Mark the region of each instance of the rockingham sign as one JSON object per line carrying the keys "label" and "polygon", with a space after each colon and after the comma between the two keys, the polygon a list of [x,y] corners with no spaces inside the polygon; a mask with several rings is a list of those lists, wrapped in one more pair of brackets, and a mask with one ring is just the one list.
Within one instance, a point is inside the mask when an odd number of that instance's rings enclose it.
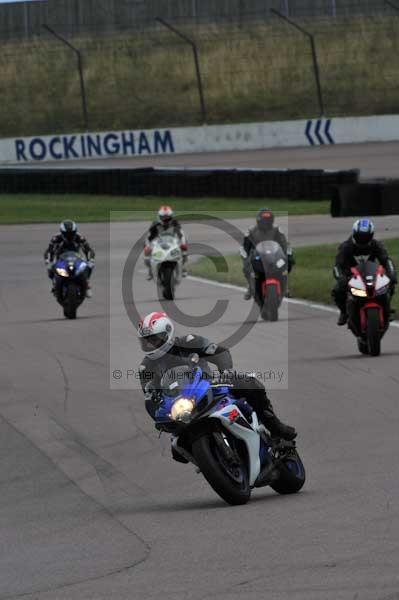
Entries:
{"label": "rockingham sign", "polygon": [[72,135],[63,135],[44,137],[23,138],[15,139],[14,144],[15,158],[18,163],[37,161],[45,161],[113,157],[175,153],[172,134],[170,130],[154,130],[146,132],[135,132],[131,131],[125,132],[113,132],[93,134],[88,133]]}
{"label": "rockingham sign", "polygon": [[0,164],[22,164],[77,160],[168,155],[255,150],[286,147],[324,146],[334,144],[344,144],[395,141],[399,141],[399,114],[378,116],[338,118],[331,119],[325,118],[292,121],[253,123],[145,130],[135,130],[68,134],[0,139]]}

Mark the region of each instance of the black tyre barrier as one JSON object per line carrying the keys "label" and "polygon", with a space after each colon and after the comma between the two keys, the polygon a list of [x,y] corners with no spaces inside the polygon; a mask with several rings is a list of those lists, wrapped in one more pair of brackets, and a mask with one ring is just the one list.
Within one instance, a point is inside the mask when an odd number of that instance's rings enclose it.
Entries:
{"label": "black tyre barrier", "polygon": [[352,186],[358,182],[359,170],[335,171],[312,170],[210,169],[173,169],[151,168],[140,169],[44,168],[40,167],[22,168],[0,168],[0,193],[87,194],[154,196],[212,197],[263,198],[288,198],[312,200],[330,199],[336,186]]}
{"label": "black tyre barrier", "polygon": [[334,188],[331,203],[331,217],[358,216],[373,216],[399,214],[399,180],[377,180],[368,182],[351,185],[340,185]]}

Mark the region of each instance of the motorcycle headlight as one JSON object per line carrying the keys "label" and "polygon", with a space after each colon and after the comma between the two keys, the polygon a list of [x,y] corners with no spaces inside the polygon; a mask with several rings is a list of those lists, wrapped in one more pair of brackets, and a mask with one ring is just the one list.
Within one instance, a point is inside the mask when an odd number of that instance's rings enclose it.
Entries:
{"label": "motorcycle headlight", "polygon": [[63,277],[69,277],[69,275],[68,271],[64,268],[56,268],[56,270],[57,274]]}
{"label": "motorcycle headlight", "polygon": [[184,398],[179,398],[172,406],[170,415],[173,421],[178,421],[187,422],[189,421],[195,405],[195,403],[192,399]]}
{"label": "motorcycle headlight", "polygon": [[351,287],[351,293],[353,296],[362,297],[367,297],[367,292],[364,290],[359,289]]}
{"label": "motorcycle headlight", "polygon": [[171,256],[178,256],[180,254],[180,250],[176,248],[171,251]]}

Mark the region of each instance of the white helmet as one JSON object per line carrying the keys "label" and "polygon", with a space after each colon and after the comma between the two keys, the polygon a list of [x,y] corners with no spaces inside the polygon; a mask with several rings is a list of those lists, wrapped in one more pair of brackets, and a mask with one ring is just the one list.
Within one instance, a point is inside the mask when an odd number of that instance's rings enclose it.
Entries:
{"label": "white helmet", "polygon": [[172,221],[174,214],[174,213],[171,207],[167,205],[162,205],[159,210],[158,213],[158,220],[161,224],[166,225],[167,225]]}
{"label": "white helmet", "polygon": [[170,318],[163,312],[152,312],[142,319],[138,326],[138,334],[141,347],[148,358],[154,360],[166,354],[173,344],[174,334],[174,325]]}

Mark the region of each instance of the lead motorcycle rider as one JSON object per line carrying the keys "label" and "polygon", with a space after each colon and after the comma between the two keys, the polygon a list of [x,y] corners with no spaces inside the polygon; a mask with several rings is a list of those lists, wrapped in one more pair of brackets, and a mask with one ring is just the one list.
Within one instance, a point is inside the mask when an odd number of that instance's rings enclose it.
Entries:
{"label": "lead motorcycle rider", "polygon": [[264,241],[275,241],[281,246],[288,259],[288,272],[290,272],[295,263],[295,261],[292,250],[284,234],[279,228],[274,226],[274,215],[272,211],[266,208],[263,208],[258,211],[256,219],[256,224],[253,228],[248,230],[243,242],[243,247],[244,253],[242,254],[243,266],[243,273],[248,283],[248,287],[244,297],[245,300],[250,300],[253,295],[251,281],[252,270],[251,261],[251,251],[254,250],[257,244]]}
{"label": "lead motorcycle rider", "polygon": [[77,226],[75,222],[71,220],[65,220],[60,225],[59,229],[60,233],[52,237],[48,246],[44,253],[44,258],[48,271],[48,275],[53,283],[51,292],[54,292],[54,271],[53,262],[60,257],[60,255],[66,252],[78,252],[82,251],[89,263],[87,286],[86,296],[90,298],[92,294],[89,279],[91,275],[93,267],[93,260],[95,257],[95,253],[85,237],[81,236],[78,232]]}
{"label": "lead motorcycle rider", "polygon": [[149,229],[144,249],[144,263],[148,270],[147,280],[151,280],[153,277],[151,267],[151,254],[152,252],[151,243],[163,233],[169,231],[179,239],[181,251],[182,251],[183,265],[182,273],[183,277],[187,277],[187,271],[185,267],[188,256],[188,248],[186,238],[183,230],[179,221],[174,217],[174,213],[171,207],[163,204],[158,211],[158,218],[152,224]]}
{"label": "lead motorcycle rider", "polygon": [[[276,415],[262,383],[254,377],[249,376],[241,377],[236,373],[232,371],[233,365],[230,351],[226,348],[211,342],[204,337],[190,334],[182,337],[174,337],[175,326],[165,312],[152,312],[140,321],[138,328],[138,337],[145,356],[139,368],[141,385],[146,397],[146,410],[154,420],[158,404],[158,393],[161,388],[161,380],[164,373],[169,370],[184,365],[188,366],[192,365],[190,356],[197,354],[200,360],[200,364],[207,376],[211,376],[208,363],[213,363],[232,387],[231,392],[236,398],[243,398],[252,406],[260,421],[270,432],[273,437],[278,437],[291,442],[297,435],[296,429],[281,422]],[[174,458],[179,458],[172,452]]]}
{"label": "lead motorcycle rider", "polygon": [[392,260],[391,260],[383,243],[374,239],[374,234],[375,228],[373,223],[367,218],[356,220],[352,228],[352,235],[338,247],[333,273],[336,280],[336,284],[332,290],[331,294],[340,312],[337,325],[341,326],[346,324],[347,320],[347,312],[346,308],[348,280],[351,274],[351,268],[358,264],[357,258],[364,256],[371,261],[378,261],[384,268],[391,281],[391,299],[395,292],[395,287],[397,283],[397,276],[395,266]]}

